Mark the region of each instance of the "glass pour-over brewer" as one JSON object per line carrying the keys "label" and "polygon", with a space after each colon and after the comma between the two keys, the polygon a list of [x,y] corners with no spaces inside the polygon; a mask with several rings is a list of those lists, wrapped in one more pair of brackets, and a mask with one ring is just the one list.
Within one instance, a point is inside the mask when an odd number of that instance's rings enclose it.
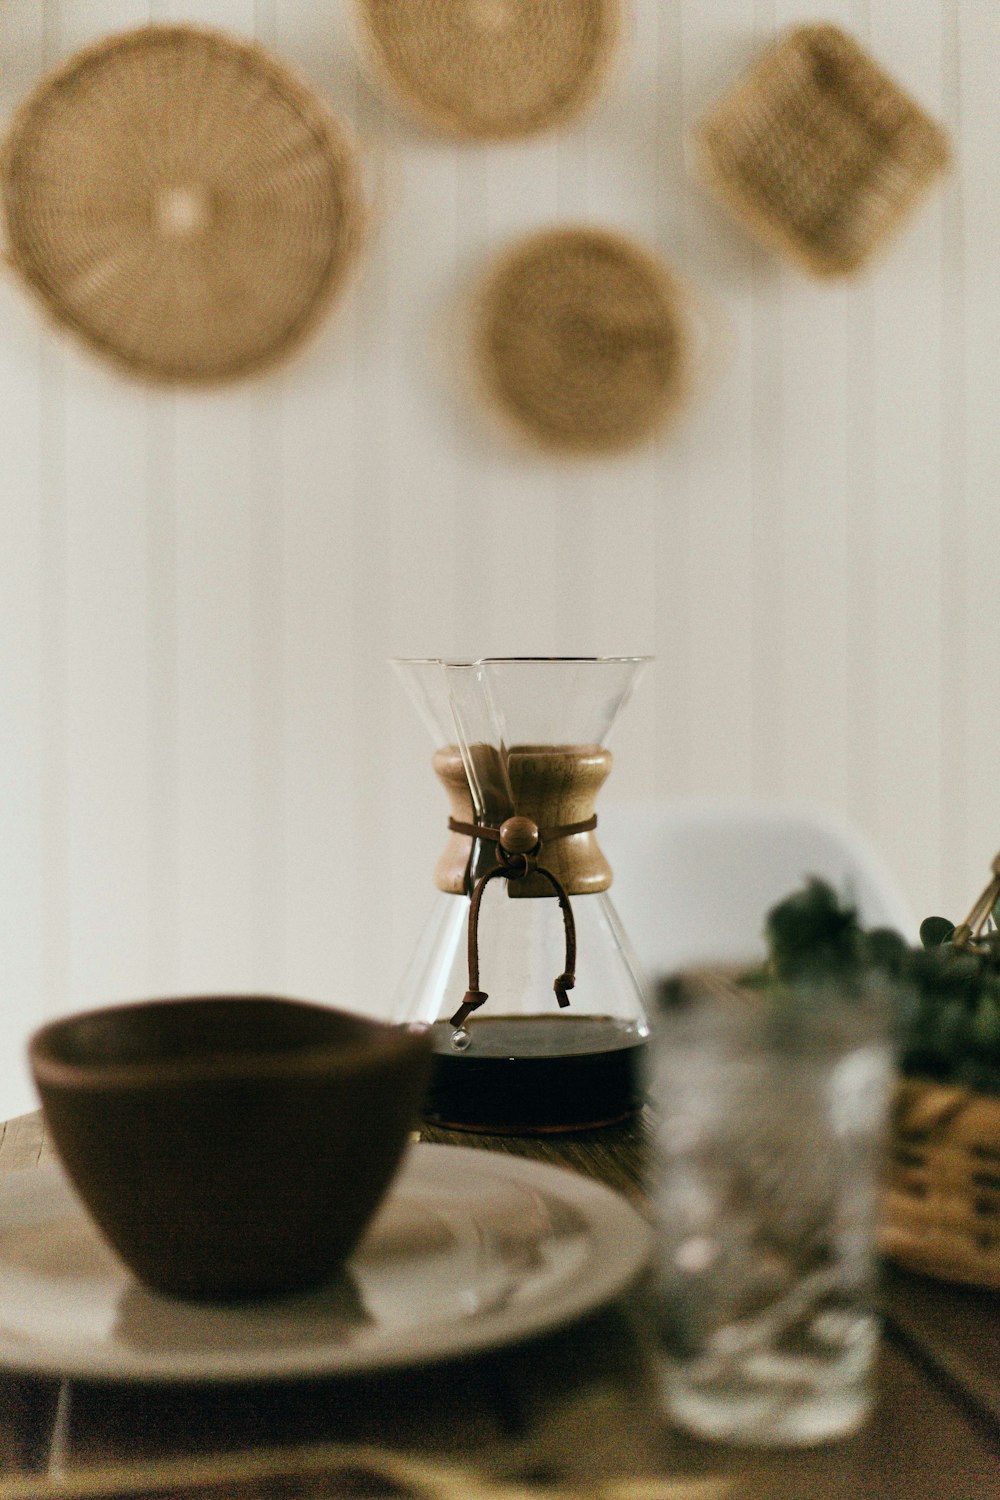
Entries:
{"label": "glass pour-over brewer", "polygon": [[401,988],[395,1020],[432,1026],[435,1038],[434,1074],[424,1115],[432,1122],[462,1129],[517,1133],[576,1129],[612,1123],[633,1114],[642,1104],[642,1063],[648,1025],[637,966],[608,893],[613,874],[596,840],[595,797],[611,770],[612,756],[603,744],[647,657],[601,658],[492,658],[475,661],[399,660],[394,662],[435,741],[433,765],[450,801],[449,836],[433,875],[440,895]]}

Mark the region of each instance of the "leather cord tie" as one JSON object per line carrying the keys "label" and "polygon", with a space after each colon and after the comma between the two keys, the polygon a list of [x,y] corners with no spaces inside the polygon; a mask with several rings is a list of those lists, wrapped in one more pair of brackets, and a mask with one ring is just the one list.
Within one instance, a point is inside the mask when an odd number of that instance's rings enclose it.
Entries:
{"label": "leather cord tie", "polygon": [[450,1020],[452,1027],[461,1028],[472,1011],[482,1006],[489,995],[479,988],[478,923],[483,893],[488,883],[495,878],[518,880],[531,873],[540,876],[550,884],[559,902],[564,922],[566,949],[564,972],[557,977],[553,986],[559,1007],[569,1006],[569,992],[575,984],[576,944],[575,922],[568,895],[556,876],[537,862],[544,841],[589,831],[596,827],[597,819],[595,815],[580,823],[542,830],[529,818],[515,816],[506,820],[499,829],[463,823],[449,817],[448,824],[451,831],[497,842],[499,863],[480,877],[473,890],[470,908],[468,934],[469,987],[462,1003]]}

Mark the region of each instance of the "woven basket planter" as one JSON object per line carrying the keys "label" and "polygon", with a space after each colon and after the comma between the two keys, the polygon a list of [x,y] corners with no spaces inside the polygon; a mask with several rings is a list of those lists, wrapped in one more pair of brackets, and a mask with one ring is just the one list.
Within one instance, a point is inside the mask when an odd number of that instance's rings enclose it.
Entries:
{"label": "woven basket planter", "polygon": [[2,155],[2,201],[10,262],[56,321],[129,373],[160,381],[210,382],[235,378],[284,358],[314,326],[343,283],[361,242],[363,211],[357,166],[347,134],[319,100],[277,60],[256,46],[199,28],[153,26],[114,36],[77,55],[33,92],[14,119]]}
{"label": "woven basket planter", "polygon": [[579,113],[604,83],[620,33],[619,0],[356,0],[362,44],[373,74],[417,121],[436,131],[472,139],[520,138],[547,129]]}
{"label": "woven basket planter", "polygon": [[557,228],[520,240],[497,261],[481,287],[475,310],[473,348],[479,385],[487,401],[508,426],[537,447],[568,454],[602,453],[628,449],[652,435],[682,404],[688,389],[689,349],[686,296],[674,276],[659,259],[620,234],[589,228]]}
{"label": "woven basket planter", "polygon": [[949,161],[948,136],[849,35],[829,24],[798,27],[759,60],[703,121],[696,139],[702,173],[723,203],[761,240],[817,275],[841,275],[859,270],[906,217]]}
{"label": "woven basket planter", "polygon": [[959,1087],[907,1079],[898,1086],[889,1164],[883,1203],[880,1241],[883,1252],[907,1269],[954,1281],[1000,1290],[1000,1098],[972,1093]]}

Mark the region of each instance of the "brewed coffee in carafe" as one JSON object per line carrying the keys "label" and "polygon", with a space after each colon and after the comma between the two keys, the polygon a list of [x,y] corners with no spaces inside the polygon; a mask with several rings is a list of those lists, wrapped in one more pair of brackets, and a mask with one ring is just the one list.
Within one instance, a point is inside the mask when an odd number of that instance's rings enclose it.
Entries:
{"label": "brewed coffee in carafe", "polygon": [[394,662],[435,741],[433,767],[448,797],[447,840],[433,873],[438,895],[432,916],[402,985],[395,1020],[432,1026],[435,1038],[434,1070],[425,1115],[433,1123],[458,1129],[505,1133],[539,1133],[595,1127],[623,1120],[642,1107],[644,1049],[649,1030],[637,966],[608,893],[613,874],[597,842],[595,801],[613,763],[604,742],[646,658],[493,658],[476,661],[410,660]]}

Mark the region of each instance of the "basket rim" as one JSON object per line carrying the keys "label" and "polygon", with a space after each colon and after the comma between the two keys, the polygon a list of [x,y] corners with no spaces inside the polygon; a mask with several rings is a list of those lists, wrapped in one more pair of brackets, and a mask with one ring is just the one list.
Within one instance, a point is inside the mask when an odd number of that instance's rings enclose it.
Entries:
{"label": "basket rim", "polygon": [[387,57],[371,20],[371,0],[352,0],[355,40],[360,62],[371,80],[385,89],[391,99],[411,121],[434,133],[471,142],[523,140],[556,129],[582,114],[606,88],[621,54],[625,31],[626,12],[633,0],[600,0],[602,8],[600,45],[595,50],[595,59],[585,79],[579,80],[569,97],[542,119],[528,124],[518,121],[502,125],[479,125],[458,119],[454,113],[428,100],[427,95],[407,87]]}

